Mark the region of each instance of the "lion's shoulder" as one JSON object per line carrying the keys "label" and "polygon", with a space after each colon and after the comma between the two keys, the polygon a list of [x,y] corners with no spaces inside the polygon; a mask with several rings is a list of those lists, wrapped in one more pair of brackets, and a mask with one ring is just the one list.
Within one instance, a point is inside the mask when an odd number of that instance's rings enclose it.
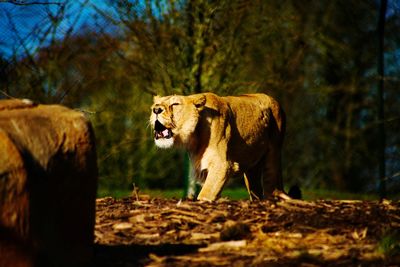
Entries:
{"label": "lion's shoulder", "polygon": [[266,94],[260,93],[255,93],[253,94],[246,94],[235,96],[226,96],[220,97],[213,94],[209,97],[213,100],[214,104],[211,104],[218,109],[218,107],[224,107],[221,112],[229,112],[232,117],[235,121],[238,127],[243,126],[249,131],[254,131],[261,128],[255,126],[261,123],[267,122],[267,125],[273,119],[282,135],[285,131],[286,118],[285,114],[281,106],[275,98]]}

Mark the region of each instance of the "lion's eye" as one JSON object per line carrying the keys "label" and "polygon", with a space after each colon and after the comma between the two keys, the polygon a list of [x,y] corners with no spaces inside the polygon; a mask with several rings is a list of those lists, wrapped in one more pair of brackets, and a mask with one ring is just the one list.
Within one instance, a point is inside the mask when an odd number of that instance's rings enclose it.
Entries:
{"label": "lion's eye", "polygon": [[171,108],[175,108],[173,107],[178,106],[181,104],[179,103],[173,103],[172,105],[171,103]]}

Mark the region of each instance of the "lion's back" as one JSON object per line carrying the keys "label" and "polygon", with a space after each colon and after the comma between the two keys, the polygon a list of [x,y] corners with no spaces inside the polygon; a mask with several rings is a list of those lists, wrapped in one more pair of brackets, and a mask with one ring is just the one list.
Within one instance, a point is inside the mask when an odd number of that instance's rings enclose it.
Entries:
{"label": "lion's back", "polygon": [[237,96],[229,96],[225,98],[234,114],[236,121],[239,125],[238,126],[242,125],[245,127],[249,127],[252,129],[257,130],[257,127],[263,127],[260,125],[270,125],[272,121],[276,122],[279,132],[283,135],[285,131],[285,127],[286,121],[285,114],[279,103],[275,99],[268,95],[259,93],[257,94],[248,94]]}

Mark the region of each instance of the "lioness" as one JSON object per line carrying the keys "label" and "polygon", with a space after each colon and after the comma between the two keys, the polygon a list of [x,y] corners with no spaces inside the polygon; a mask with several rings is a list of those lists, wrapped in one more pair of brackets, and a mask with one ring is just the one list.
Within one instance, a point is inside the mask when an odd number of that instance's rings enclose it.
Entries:
{"label": "lioness", "polygon": [[196,179],[204,183],[197,199],[210,201],[215,200],[220,194],[224,185],[229,177],[244,173],[247,188],[251,198],[261,199],[270,194],[276,189],[283,190],[281,170],[281,151],[285,129],[285,114],[276,100],[266,94],[251,94],[221,97],[211,93],[203,93],[186,96],[175,95],[162,97],[155,96],[151,110],[150,123],[154,130],[154,136],[155,144],[161,148],[169,148],[176,145],[185,147],[189,153]]}

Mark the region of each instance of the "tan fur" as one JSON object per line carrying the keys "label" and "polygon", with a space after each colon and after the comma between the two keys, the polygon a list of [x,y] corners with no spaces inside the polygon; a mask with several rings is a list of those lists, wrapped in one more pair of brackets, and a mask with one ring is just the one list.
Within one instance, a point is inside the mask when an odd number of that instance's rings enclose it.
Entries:
{"label": "tan fur", "polygon": [[239,174],[245,174],[246,182],[251,197],[262,198],[272,193],[274,189],[283,190],[281,171],[281,150],[285,129],[285,116],[279,104],[272,98],[264,94],[250,94],[246,95],[221,97],[211,93],[206,93],[187,96],[177,96],[155,97],[150,120],[151,125],[155,129],[156,119],[172,133],[172,138],[159,138],[168,132],[160,135],[156,143],[159,147],[182,146],[188,150],[195,172],[196,178],[205,182],[198,196],[198,200],[215,200],[220,194],[224,185],[229,177]]}

